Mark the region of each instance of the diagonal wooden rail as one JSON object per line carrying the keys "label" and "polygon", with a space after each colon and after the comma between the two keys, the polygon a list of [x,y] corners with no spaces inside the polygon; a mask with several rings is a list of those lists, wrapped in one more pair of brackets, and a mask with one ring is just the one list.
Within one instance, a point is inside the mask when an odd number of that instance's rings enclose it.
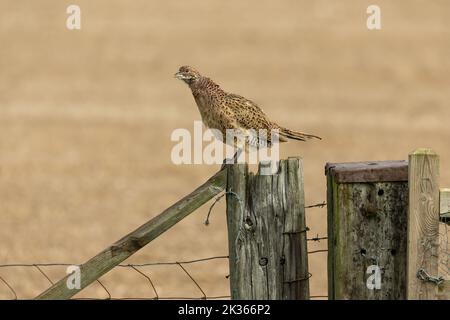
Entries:
{"label": "diagonal wooden rail", "polygon": [[70,298],[116,266],[163,233],[219,193],[225,189],[226,185],[227,174],[226,169],[220,171],[191,193],[146,223],[113,244],[80,266],[80,288],[69,289],[67,285],[67,281],[71,275],[71,273],[56,283],[39,295],[35,299],[44,300],[68,299]]}

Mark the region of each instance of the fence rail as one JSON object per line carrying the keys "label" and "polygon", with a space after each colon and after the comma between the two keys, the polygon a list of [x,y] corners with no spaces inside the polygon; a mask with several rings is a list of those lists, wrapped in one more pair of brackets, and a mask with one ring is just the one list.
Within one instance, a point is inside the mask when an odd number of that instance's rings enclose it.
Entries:
{"label": "fence rail", "polygon": [[36,298],[37,299],[68,299],[106,273],[163,233],[223,190],[226,185],[226,170],[221,170],[190,194],[173,205],[160,214],[107,248],[85,263],[80,266],[81,275],[81,284],[80,288],[72,289],[68,289],[66,283],[70,275],[66,276]]}

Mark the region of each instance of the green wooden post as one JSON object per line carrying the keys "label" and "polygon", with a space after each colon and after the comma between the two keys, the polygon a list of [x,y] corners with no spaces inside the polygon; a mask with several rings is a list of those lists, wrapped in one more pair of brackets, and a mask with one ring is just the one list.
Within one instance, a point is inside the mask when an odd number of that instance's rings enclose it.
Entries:
{"label": "green wooden post", "polygon": [[328,267],[329,299],[406,299],[406,260],[408,196],[408,165],[406,161],[384,161],[385,162],[330,163],[326,165],[326,172],[328,184],[327,198],[328,202]]}

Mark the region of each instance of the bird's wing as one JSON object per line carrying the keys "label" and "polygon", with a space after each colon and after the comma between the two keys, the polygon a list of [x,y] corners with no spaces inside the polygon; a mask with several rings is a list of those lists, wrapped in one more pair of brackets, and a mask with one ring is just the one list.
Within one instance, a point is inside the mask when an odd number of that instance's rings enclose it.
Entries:
{"label": "bird's wing", "polygon": [[[276,124],[269,120],[265,113],[263,111],[257,104],[250,100],[238,95],[234,94],[227,94],[227,105],[234,113],[237,124],[242,128],[248,130],[252,129],[258,131],[259,129],[263,129],[267,130],[269,144],[271,139],[270,130],[280,128]],[[279,140],[282,142],[287,141],[284,137],[279,136]]]}
{"label": "bird's wing", "polygon": [[246,129],[271,129],[271,123],[263,111],[256,103],[241,96],[234,94],[227,94],[227,106],[234,112],[235,118],[239,125]]}

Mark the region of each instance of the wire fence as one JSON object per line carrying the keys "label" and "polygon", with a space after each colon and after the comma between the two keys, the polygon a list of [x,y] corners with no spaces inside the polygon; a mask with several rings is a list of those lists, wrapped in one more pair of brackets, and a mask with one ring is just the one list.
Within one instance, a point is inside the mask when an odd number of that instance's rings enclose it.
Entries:
{"label": "wire fence", "polygon": [[[184,261],[159,262],[155,262],[132,264],[119,264],[116,268],[124,269],[131,272],[135,272],[140,277],[142,277],[142,284],[149,287],[150,290],[153,291],[153,295],[148,297],[118,298],[113,296],[112,292],[100,279],[96,280],[97,282],[102,288],[107,296],[103,299],[121,299],[154,300],[187,299],[222,299],[229,298],[229,295],[215,296],[207,296],[204,289],[200,286],[199,282],[195,279],[185,266],[214,260],[228,260],[228,256],[223,255]],[[160,295],[148,269],[154,266],[177,266],[181,272],[185,274],[199,291],[199,296],[189,296],[165,297]],[[80,265],[65,263],[39,263],[35,264],[0,264],[0,270],[6,268],[32,268],[36,270],[36,275],[38,275],[45,278],[50,285],[54,285],[54,282],[48,274],[48,269],[56,267],[66,269],[67,267],[78,266]],[[17,292],[14,288],[11,281],[7,281],[4,277],[0,276],[0,280],[10,292],[12,299],[19,299]],[[83,299],[102,299],[97,297],[92,297],[90,298],[80,298]]]}
{"label": "wire fence", "polygon": [[[148,286],[154,293],[152,296],[127,298],[128,297],[114,297],[113,292],[103,283],[101,279],[96,280],[106,294],[106,298],[103,299],[120,300],[128,299],[139,300],[201,300],[224,299],[229,299],[230,295],[225,293],[217,296],[210,296],[206,294],[206,291],[187,269],[184,265],[194,264],[214,260],[224,260],[228,261],[228,256],[213,256],[210,257],[186,261],[156,262],[133,264],[119,264],[116,268],[125,269],[129,271],[134,272],[142,278],[142,285]],[[199,292],[199,296],[164,296],[160,295],[152,279],[151,272],[148,268],[154,266],[169,266],[174,265],[179,267],[180,272],[184,273],[190,280],[195,287]],[[38,263],[34,264],[0,264],[0,274],[2,269],[11,268],[32,268],[36,270],[35,276],[42,276],[51,286],[55,283],[48,273],[48,268],[53,268],[57,267],[65,269],[77,265],[66,263]],[[5,277],[0,275],[0,281],[4,284],[4,289],[10,293],[10,299],[16,300],[21,299],[14,287],[13,282]],[[79,298],[83,300],[101,299],[98,297],[90,297],[88,298]],[[318,298],[327,296],[311,296],[311,298]],[[318,253],[323,251],[313,251],[308,254]],[[228,279],[229,275],[224,275],[224,279]]]}
{"label": "wire fence", "polygon": [[[229,291],[219,295],[208,295],[207,291],[185,266],[202,264],[214,261],[223,261],[223,263],[228,263],[229,255],[219,255],[199,259],[175,261],[120,264],[110,272],[132,272],[142,278],[141,285],[148,287],[152,294],[144,297],[117,297],[109,286],[100,278],[96,280],[97,284],[101,287],[104,293],[105,297],[94,297],[72,298],[75,300],[96,300],[100,299],[113,300],[199,300],[230,299]],[[17,263],[15,264],[0,264],[0,292],[5,291],[9,295],[9,299],[14,300],[23,299],[15,288],[17,278],[3,276],[1,271],[10,270],[18,270],[23,268],[36,270],[30,277],[42,277],[49,285],[53,285],[57,279],[54,279],[48,274],[56,268],[65,273],[68,267],[81,266],[77,264],[65,263],[35,263],[31,264]],[[177,296],[165,296],[160,293],[161,289],[156,285],[152,275],[151,268],[157,266],[174,266],[178,268],[179,272],[186,276],[197,291],[199,295],[187,295],[181,294]],[[319,242],[328,238],[317,234],[308,238],[307,241],[312,242]],[[305,209],[316,208],[322,208],[326,206],[325,201],[314,205],[306,206]],[[327,249],[310,250],[307,254],[315,254],[327,252]],[[310,299],[321,298],[327,298],[327,295],[311,295]],[[229,275],[223,274],[224,281],[228,281]],[[27,279],[20,277],[21,281],[27,281]],[[39,289],[43,292],[46,288],[44,287]],[[211,212],[211,208],[208,214],[208,219]],[[305,231],[310,232],[309,227]],[[313,275],[310,273],[309,278]]]}
{"label": "wire fence", "polygon": [[[215,260],[224,260],[228,261],[229,256],[215,256],[185,261],[155,262],[132,264],[119,264],[116,268],[125,269],[129,271],[134,272],[145,280],[141,283],[147,286],[154,292],[153,296],[146,297],[120,298],[114,297],[112,291],[100,279],[96,280],[106,294],[106,299],[117,300],[129,299],[144,300],[166,300],[177,299],[188,300],[227,299],[231,297],[227,294],[216,296],[209,296],[192,274],[186,269],[185,265],[200,263]],[[148,268],[154,266],[170,266],[170,265],[179,267],[180,272],[184,273],[190,280],[195,287],[199,292],[199,296],[163,296],[159,294],[157,288],[152,280],[151,273]],[[48,269],[57,267],[65,269],[76,265],[68,263],[37,263],[33,264],[0,264],[0,274],[3,269],[10,268],[31,268],[36,270],[35,276],[43,277],[50,285],[54,285],[54,280],[48,275]],[[10,299],[16,300],[20,298],[17,292],[14,288],[13,282],[5,277],[0,275],[0,281],[3,283],[5,289],[10,292]],[[327,251],[326,249],[308,252],[310,254]],[[80,298],[84,300],[97,299],[103,299],[96,297]],[[325,296],[310,296],[312,298],[327,297]],[[224,279],[228,279],[229,275],[224,275]],[[310,241],[317,241],[313,237]]]}
{"label": "wire fence", "polygon": [[[113,290],[106,285],[101,278],[96,281],[103,291],[105,298],[97,297],[72,298],[76,300],[95,300],[99,299],[116,300],[125,300],[129,299],[138,300],[173,300],[177,299],[190,300],[197,300],[230,299],[229,291],[219,295],[208,295],[206,290],[188,269],[187,266],[203,264],[214,261],[220,261],[226,264],[228,263],[228,255],[218,255],[199,259],[175,261],[120,264],[111,272],[131,272],[138,276],[143,280],[138,283],[148,288],[152,294],[148,296],[138,297],[118,297],[114,294]],[[17,278],[4,276],[1,271],[10,270],[17,270],[24,268],[36,270],[30,277],[41,277],[50,285],[54,285],[54,279],[49,274],[55,267],[65,271],[68,267],[80,265],[67,263],[45,263],[19,264],[0,264],[0,293],[10,295],[5,299],[11,299],[16,300],[21,299],[15,287],[17,283]],[[159,266],[175,266],[180,273],[184,274],[198,293],[198,295],[188,295],[182,294],[175,296],[166,296],[161,294],[161,288],[156,285],[152,274],[152,267]],[[439,272],[436,281],[450,280],[450,253],[449,251],[450,241],[448,221],[439,224]],[[319,242],[323,240],[327,240],[327,236],[317,234],[313,236],[309,235],[310,229],[306,228],[308,235],[307,242]],[[326,207],[326,202],[305,206],[306,209]],[[327,253],[327,249],[308,250],[309,255],[314,254]],[[326,295],[311,295],[311,299],[329,298]],[[222,278],[224,281],[228,281],[229,275],[224,274]],[[40,291],[46,290],[44,286]],[[27,280],[20,277],[22,281]]]}

